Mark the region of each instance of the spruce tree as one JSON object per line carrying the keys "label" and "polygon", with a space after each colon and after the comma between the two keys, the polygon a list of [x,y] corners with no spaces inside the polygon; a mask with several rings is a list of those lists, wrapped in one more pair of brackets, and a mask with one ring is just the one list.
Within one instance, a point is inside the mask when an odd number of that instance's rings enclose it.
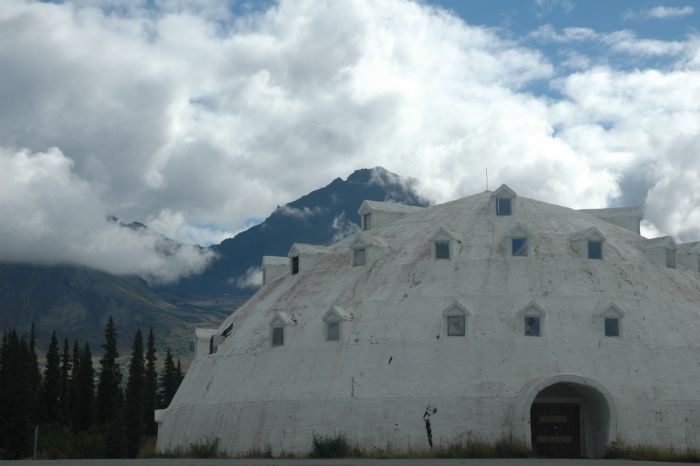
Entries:
{"label": "spruce tree", "polygon": [[146,435],[153,436],[157,434],[157,426],[155,422],[154,415],[155,409],[159,406],[158,401],[158,388],[156,364],[157,359],[156,354],[155,341],[152,328],[150,328],[147,344],[145,377],[144,386],[144,432]]}
{"label": "spruce tree", "polygon": [[168,347],[166,350],[166,355],[163,368],[161,374],[161,379],[160,383],[161,393],[160,399],[161,403],[161,408],[164,409],[168,407],[175,393],[173,389],[174,385],[175,372],[175,368],[171,352]]}
{"label": "spruce tree", "polygon": [[116,416],[120,398],[122,397],[120,385],[121,381],[121,373],[117,361],[118,356],[117,343],[117,335],[116,326],[110,316],[105,329],[105,343],[103,346],[104,352],[100,362],[101,366],[97,391],[97,423],[103,425],[107,425]]}
{"label": "spruce tree", "polygon": [[27,411],[29,415],[30,422],[33,426],[39,419],[39,398],[41,383],[41,373],[36,352],[36,335],[34,322],[32,321],[29,345],[26,362],[28,366],[27,378],[26,382],[29,388],[31,394],[28,398]]}
{"label": "spruce tree", "polygon": [[59,421],[59,400],[61,388],[60,371],[60,361],[58,343],[55,332],[53,332],[50,341],[48,351],[46,355],[46,364],[40,392],[41,420],[46,423],[53,423]]}
{"label": "spruce tree", "polygon": [[143,337],[140,329],[135,333],[132,349],[126,393],[125,408],[126,446],[127,457],[135,458],[138,454],[141,438],[143,434],[144,400],[144,384],[145,372],[143,350]]}
{"label": "spruce tree", "polygon": [[173,395],[176,393],[181,383],[184,378],[183,372],[182,371],[180,358],[178,358],[177,364],[175,372],[175,382],[173,390]]}
{"label": "spruce tree", "polygon": [[31,350],[32,346],[23,335],[20,339],[12,329],[7,336],[3,345],[2,364],[0,378],[3,382],[0,397],[2,416],[0,426],[2,442],[1,448],[6,451],[5,455],[7,459],[16,459],[24,457],[31,453],[33,425],[35,415],[33,411],[37,390],[33,363],[36,359],[36,354]]}
{"label": "spruce tree", "polygon": [[6,419],[8,419],[6,412],[7,408],[6,405],[8,397],[8,383],[10,379],[8,360],[9,356],[8,355],[9,348],[8,343],[8,335],[6,331],[3,331],[3,336],[0,345],[0,449],[6,450],[5,429]]}
{"label": "spruce tree", "polygon": [[67,338],[64,338],[63,353],[61,358],[60,375],[60,387],[59,404],[60,420],[65,423],[69,422],[70,405],[71,379],[70,372],[72,367],[70,349],[69,343]]}
{"label": "spruce tree", "polygon": [[72,365],[71,372],[70,389],[67,412],[72,425],[75,431],[79,431],[78,412],[78,408],[80,403],[79,398],[79,385],[81,368],[81,351],[77,338],[74,342],[72,353]]}
{"label": "spruce tree", "polygon": [[118,391],[115,398],[113,408],[115,409],[114,414],[107,422],[107,439],[105,455],[108,458],[122,458],[126,457],[127,451],[127,442],[123,412],[123,399],[121,391]]}
{"label": "spruce tree", "polygon": [[75,430],[79,431],[86,430],[92,425],[93,421],[94,379],[94,371],[92,363],[92,356],[89,344],[86,342],[80,354],[80,358],[78,366],[75,406],[74,404],[75,414]]}

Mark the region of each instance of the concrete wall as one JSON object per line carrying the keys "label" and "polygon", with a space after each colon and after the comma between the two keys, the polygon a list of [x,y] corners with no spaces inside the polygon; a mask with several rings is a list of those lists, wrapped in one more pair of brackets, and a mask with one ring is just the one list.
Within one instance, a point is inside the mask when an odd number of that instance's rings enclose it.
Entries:
{"label": "concrete wall", "polygon": [[[350,441],[366,449],[390,447],[403,450],[428,447],[423,415],[428,405],[438,410],[430,419],[436,445],[468,436],[492,441],[511,434],[528,442],[529,438],[523,419],[529,387],[566,375],[589,380],[595,391],[585,391],[591,404],[595,393],[606,393],[617,421],[607,436],[628,442],[700,448],[700,307],[700,274],[650,262],[640,248],[641,237],[629,231],[572,210],[519,197],[513,217],[498,217],[487,209],[490,192],[405,216],[389,226],[371,231],[390,246],[367,267],[352,267],[348,255],[353,236],[336,244],[310,268],[267,285],[222,324],[221,329],[233,324],[233,331],[214,355],[195,360],[159,427],[158,448],[178,447],[208,437],[219,437],[222,446],[235,454],[271,446],[274,452],[309,452],[313,432],[324,434],[345,433]],[[572,249],[571,236],[594,225],[606,237],[606,253],[603,261],[585,259]],[[500,239],[518,223],[526,224],[533,235],[531,256],[512,258]],[[453,260],[433,260],[430,239],[438,224],[462,237]],[[442,311],[457,299],[470,311],[466,337],[446,337]],[[335,304],[353,315],[353,320],[343,322],[340,342],[325,342],[322,316]],[[520,310],[533,301],[546,312],[542,337],[524,336]],[[293,315],[298,325],[287,327],[284,347],[270,347],[269,322],[279,309]],[[624,312],[622,338],[604,337],[600,313],[613,303]],[[603,447],[593,445],[588,449],[597,456]]]}

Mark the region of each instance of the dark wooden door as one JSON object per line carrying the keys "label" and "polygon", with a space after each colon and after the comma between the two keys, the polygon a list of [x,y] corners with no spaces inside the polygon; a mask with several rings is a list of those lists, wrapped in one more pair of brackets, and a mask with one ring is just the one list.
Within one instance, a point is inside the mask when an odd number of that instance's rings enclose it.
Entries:
{"label": "dark wooden door", "polygon": [[531,411],[532,445],[534,451],[538,456],[565,458],[581,458],[580,420],[580,409],[578,404],[572,403],[533,403]]}

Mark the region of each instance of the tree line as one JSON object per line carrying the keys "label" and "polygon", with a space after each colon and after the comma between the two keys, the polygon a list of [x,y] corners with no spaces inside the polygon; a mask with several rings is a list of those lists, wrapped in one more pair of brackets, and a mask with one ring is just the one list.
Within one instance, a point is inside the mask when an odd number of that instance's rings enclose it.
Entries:
{"label": "tree line", "polygon": [[86,341],[83,345],[76,339],[71,346],[67,338],[63,340],[62,352],[55,331],[51,337],[42,374],[35,349],[35,329],[32,323],[30,335],[19,335],[14,329],[3,333],[0,349],[0,459],[17,459],[31,456],[33,452],[34,432],[37,425],[39,430],[39,449],[44,457],[102,457],[113,458],[136,457],[143,442],[158,433],[153,411],[168,407],[183,378],[180,361],[175,362],[168,348],[159,374],[155,339],[151,328],[145,342],[140,329],[134,334],[126,384],[122,379],[122,371],[118,363],[117,328],[110,316],[104,331],[105,340],[98,368],[94,368],[91,347]]}

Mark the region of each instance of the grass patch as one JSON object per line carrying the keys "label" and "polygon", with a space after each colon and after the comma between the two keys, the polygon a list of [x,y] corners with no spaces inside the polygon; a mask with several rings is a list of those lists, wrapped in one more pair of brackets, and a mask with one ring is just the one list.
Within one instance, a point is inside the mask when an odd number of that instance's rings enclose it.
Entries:
{"label": "grass patch", "polygon": [[181,447],[161,451],[157,451],[154,443],[152,448],[142,448],[139,456],[142,458],[208,458],[225,459],[232,458],[224,451],[219,451],[219,438],[207,438],[193,443],[186,447]]}
{"label": "grass patch", "polygon": [[335,434],[325,436],[313,433],[312,444],[312,450],[310,456],[313,458],[338,458],[350,456],[351,448],[344,434]]}
{"label": "grass patch", "polygon": [[395,450],[389,445],[385,448],[379,448],[367,450],[355,446],[351,446],[343,433],[325,436],[314,434],[312,441],[312,449],[309,456],[313,458],[327,458],[342,457],[384,459],[439,458],[519,458],[535,456],[531,449],[510,437],[504,438],[495,442],[489,442],[472,439],[459,440],[443,445],[438,445],[432,449],[408,450]]}
{"label": "grass patch", "polygon": [[672,447],[662,447],[643,445],[627,445],[620,441],[613,441],[609,447],[605,458],[617,459],[640,460],[650,461],[671,462],[700,463],[700,450],[696,449],[676,449]]}

